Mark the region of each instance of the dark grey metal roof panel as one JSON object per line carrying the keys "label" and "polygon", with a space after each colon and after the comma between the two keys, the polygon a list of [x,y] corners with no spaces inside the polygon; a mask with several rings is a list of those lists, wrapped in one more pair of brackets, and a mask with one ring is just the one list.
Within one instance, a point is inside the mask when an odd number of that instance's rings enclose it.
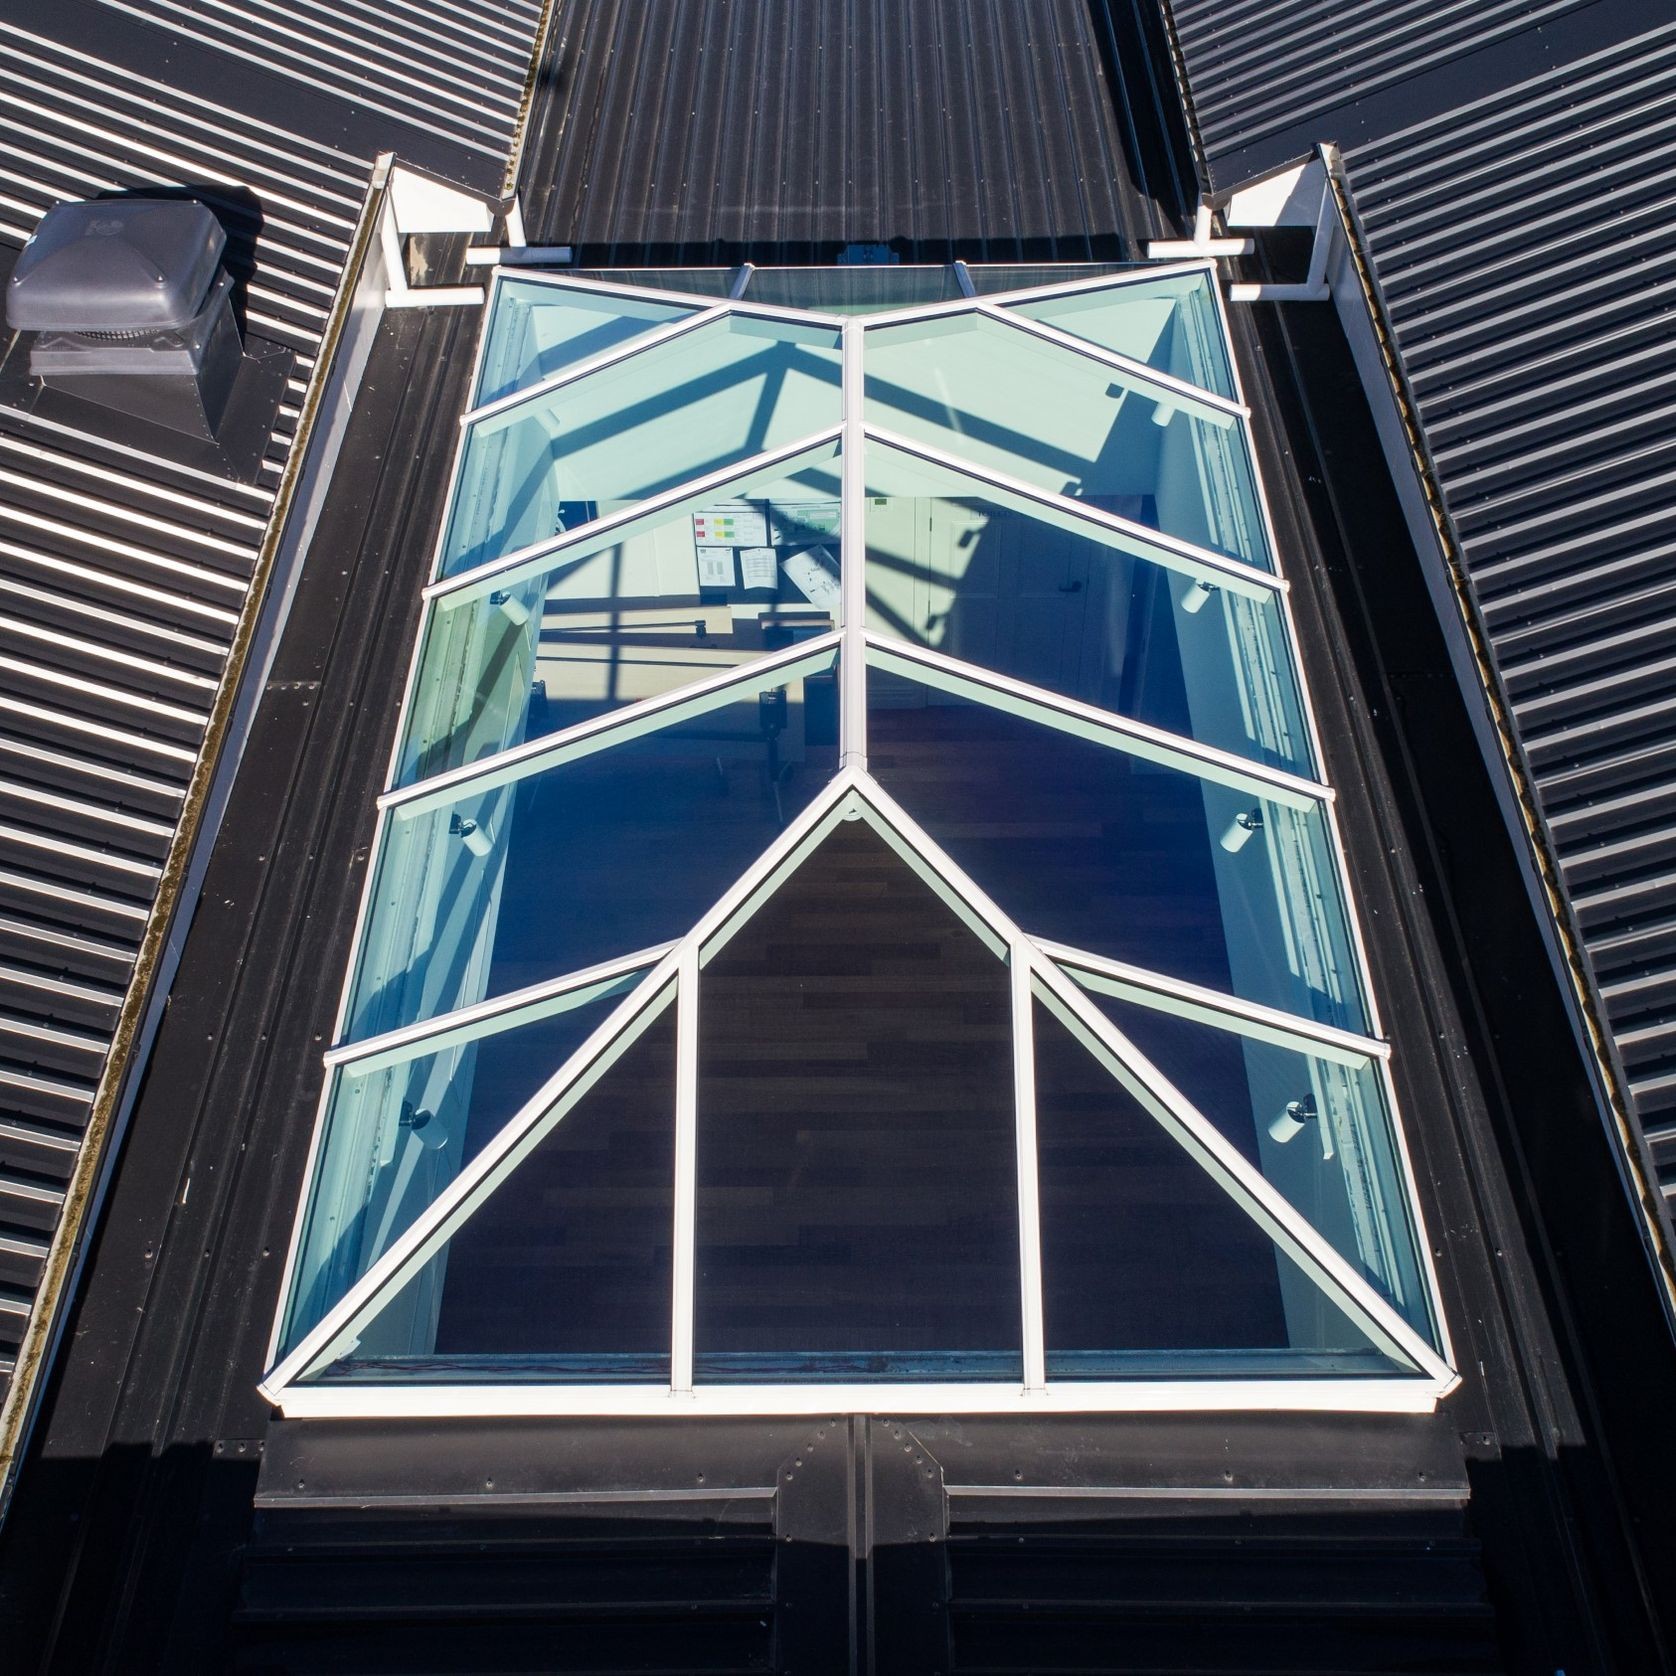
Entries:
{"label": "dark grey metal roof panel", "polygon": [[1175,0],[1171,7],[1209,174],[1221,188],[1325,141],[1341,142],[1347,181],[1431,457],[1593,967],[1634,1103],[1649,1130],[1667,1196],[1676,1195],[1676,1064],[1676,671],[1670,599],[1676,573],[1676,362],[1670,348],[1676,301],[1676,23],[1650,28],[1647,8],[1606,1],[1427,7],[1328,0],[1299,12],[1262,0],[1231,7],[1204,0]]}
{"label": "dark grey metal roof panel", "polygon": [[909,6],[834,0],[576,0],[559,11],[549,75],[566,96],[550,102],[529,143],[523,176],[525,218],[532,240],[575,246],[584,266],[831,261],[850,243],[886,243],[903,260],[1098,260],[1126,254],[1150,233],[1120,132],[1122,92],[1107,70],[1112,27],[1105,8],[1068,0],[917,0]]}
{"label": "dark grey metal roof panel", "polygon": [[463,0],[376,17],[358,4],[176,3],[172,0],[18,0],[0,21],[0,279],[53,204],[114,193],[187,194],[209,207],[229,234],[227,262],[238,279],[247,353],[268,357],[280,402],[271,426],[256,429],[242,479],[209,449],[142,425],[108,425],[87,408],[34,395],[17,354],[0,377],[0,1392],[8,1381],[79,1149],[273,511],[377,152],[388,148],[453,178],[499,190],[544,9],[538,0]]}

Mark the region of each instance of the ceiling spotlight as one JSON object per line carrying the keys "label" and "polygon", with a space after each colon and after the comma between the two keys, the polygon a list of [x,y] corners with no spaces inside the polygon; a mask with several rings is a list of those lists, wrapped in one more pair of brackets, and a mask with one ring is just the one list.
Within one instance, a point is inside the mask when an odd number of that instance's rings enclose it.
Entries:
{"label": "ceiling spotlight", "polygon": [[1186,614],[1197,614],[1218,590],[1216,586],[1202,580],[1195,580],[1186,590],[1180,602],[1181,608]]}
{"label": "ceiling spotlight", "polygon": [[1159,400],[1155,402],[1151,416],[1152,422],[1160,428],[1165,428],[1171,423],[1178,410],[1174,404],[1163,400]]}
{"label": "ceiling spotlight", "polygon": [[440,1150],[450,1140],[447,1124],[428,1108],[415,1110],[410,1103],[404,1101],[398,1122],[399,1127],[408,1132],[419,1145],[426,1150]]}
{"label": "ceiling spotlight", "polygon": [[1222,834],[1220,840],[1221,848],[1230,853],[1239,853],[1264,826],[1261,808],[1253,808],[1236,815]]}
{"label": "ceiling spotlight", "polygon": [[487,857],[493,846],[493,836],[488,828],[469,818],[464,818],[457,813],[451,816],[449,828],[450,834],[461,838],[467,849],[478,858]]}
{"label": "ceiling spotlight", "polygon": [[1319,1121],[1319,1112],[1312,1092],[1306,1094],[1300,1099],[1289,1102],[1267,1127],[1272,1139],[1282,1145],[1289,1143],[1301,1133],[1309,1122]]}
{"label": "ceiling spotlight", "polygon": [[514,626],[522,626],[530,617],[530,608],[524,601],[509,591],[499,591],[490,594],[489,599]]}

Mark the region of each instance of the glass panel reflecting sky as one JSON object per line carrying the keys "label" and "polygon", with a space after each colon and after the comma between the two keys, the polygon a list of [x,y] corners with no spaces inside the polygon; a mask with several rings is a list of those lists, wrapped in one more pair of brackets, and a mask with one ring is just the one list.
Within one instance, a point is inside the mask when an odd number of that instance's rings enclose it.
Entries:
{"label": "glass panel reflecting sky", "polygon": [[297,1261],[297,1283],[283,1340],[288,1351],[370,1266],[565,1062],[622,998],[616,994],[575,1004],[572,996],[549,1002],[550,1016],[368,1070],[352,1064],[330,1073],[331,1085],[321,1146]]}
{"label": "glass panel reflecting sky", "polygon": [[480,405],[549,377],[566,368],[620,346],[657,327],[690,316],[692,308],[632,295],[609,295],[532,280],[502,279],[484,349],[474,405]]}
{"label": "glass panel reflecting sky", "polygon": [[509,577],[493,590],[475,587],[439,597],[430,618],[404,745],[401,780],[422,778],[724,672],[838,626],[840,462],[830,449],[821,461],[771,483],[749,478],[734,487],[567,547],[541,570]]}
{"label": "glass panel reflecting sky", "polygon": [[1138,557],[1131,542],[1068,515],[1055,518],[1020,497],[1001,497],[974,480],[873,442],[867,449],[868,627],[1102,708],[1271,764],[1313,776],[1307,729],[1279,597],[1265,589],[1256,597]]}
{"label": "glass panel reflecting sky", "polygon": [[672,1276],[675,1012],[669,1004],[452,1233],[439,1251],[371,1315],[350,1351],[310,1376],[329,1382],[520,1380],[668,1383]]}
{"label": "glass panel reflecting sky", "polygon": [[705,968],[700,982],[695,1377],[700,1381],[1018,1378],[1022,1375],[1009,975],[1005,966],[862,820],[840,824]]}
{"label": "glass panel reflecting sky", "polygon": [[835,425],[841,417],[839,336],[833,330],[732,315],[473,423],[466,439],[440,566],[445,576],[486,562],[685,482]]}
{"label": "glass panel reflecting sky", "polygon": [[831,776],[836,766],[836,677],[828,658],[821,671],[739,699],[722,694],[710,709],[664,728],[491,788],[468,790],[441,807],[391,816],[386,832],[350,1009],[350,1037],[371,1035],[678,937],[690,929]]}
{"label": "glass panel reflecting sky", "polygon": [[865,414],[869,423],[920,440],[977,465],[1099,507],[1192,543],[1272,569],[1247,442],[1237,421],[1190,412],[1154,389],[1073,351],[1055,348],[988,315],[968,314],[867,330]]}
{"label": "glass panel reflecting sky", "polygon": [[882,785],[1026,932],[1347,1028],[1364,1029],[1367,1020],[1322,814],[1284,807],[888,674],[869,671],[869,769]]}
{"label": "glass panel reflecting sky", "polygon": [[1407,1199],[1381,1080],[1371,1059],[1352,1064],[1218,1028],[1102,993],[1087,974],[1073,973],[1107,1016],[1417,1330],[1429,1337],[1431,1326]]}
{"label": "glass panel reflecting sky", "polygon": [[1199,272],[1009,304],[1010,309],[1099,346],[1125,355],[1231,399],[1237,394],[1209,273]]}
{"label": "glass panel reflecting sky", "polygon": [[1045,1334],[1048,1379],[1265,1374],[1387,1374],[1398,1370],[1328,1296],[1164,1130],[1048,1006],[1034,1007],[1037,1121]]}

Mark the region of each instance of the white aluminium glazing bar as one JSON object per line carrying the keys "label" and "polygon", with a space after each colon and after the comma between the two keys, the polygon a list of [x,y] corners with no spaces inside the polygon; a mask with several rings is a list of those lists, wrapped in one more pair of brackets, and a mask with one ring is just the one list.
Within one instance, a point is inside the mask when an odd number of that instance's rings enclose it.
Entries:
{"label": "white aluminium glazing bar", "polygon": [[742,493],[744,486],[794,474],[808,464],[831,458],[844,434],[841,424],[684,482],[614,513],[446,577],[438,577],[426,586],[421,596],[428,602],[458,594],[494,591],[543,574],[564,562],[566,552],[615,538],[626,539],[642,525],[678,515],[685,506],[698,504],[723,488]]}
{"label": "white aluminium glazing bar", "polygon": [[840,747],[842,764],[847,767],[865,768],[867,753],[867,702],[864,633],[867,605],[866,572],[866,524],[865,433],[861,424],[865,384],[863,364],[864,330],[858,321],[845,325],[842,343],[842,390],[845,433],[841,461],[840,564],[844,649],[841,665]]}
{"label": "white aluminium glazing bar", "polygon": [[1161,973],[1045,939],[1035,939],[1036,948],[1080,982],[1089,979],[1084,986],[1166,1010],[1175,1015],[1230,1030],[1248,1037],[1359,1068],[1370,1060],[1388,1060],[1391,1044],[1375,1036],[1366,1036],[1168,976]]}
{"label": "white aluminium glazing bar", "polygon": [[1144,1379],[1125,1382],[1063,1382],[1038,1392],[994,1383],[874,1385],[812,1382],[798,1385],[703,1386],[679,1395],[656,1385],[345,1386],[325,1384],[262,1389],[290,1419],[620,1417],[794,1417],[852,1413],[908,1415],[1147,1413],[1258,1413],[1295,1412],[1417,1415],[1430,1413],[1452,1385],[1419,1378],[1291,1378]]}
{"label": "white aluminium glazing bar", "polygon": [[732,311],[728,305],[714,303],[696,314],[655,327],[618,345],[566,367],[533,384],[509,392],[462,413],[457,423],[468,431],[507,412],[551,394],[598,371],[662,347],[685,336],[727,319]]}
{"label": "white aluminium glazing bar", "polygon": [[1043,1295],[1036,1106],[1032,969],[1035,957],[1029,945],[1016,941],[1010,945],[1008,960],[1011,997],[1017,1173],[1017,1209],[1020,1264],[1021,1321],[1024,1387],[1027,1392],[1047,1387]]}
{"label": "white aluminium glazing bar", "polygon": [[870,664],[1018,714],[1028,713],[1034,721],[1256,796],[1305,811],[1333,801],[1336,794],[1329,786],[1111,712],[909,643],[870,632],[866,637]]}
{"label": "white aluminium glazing bar", "polygon": [[1231,428],[1248,415],[1246,406],[1130,357],[1079,338],[1030,316],[986,302],[979,305],[976,312],[1056,348],[1086,358],[1121,376],[1119,380],[1152,392],[1155,400],[1167,398],[1174,404],[1222,428]]}
{"label": "white aluminium glazing bar", "polygon": [[621,744],[719,706],[735,696],[746,696],[782,684],[790,673],[829,664],[837,655],[843,632],[833,630],[747,664],[737,665],[684,687],[625,706],[562,731],[526,740],[492,755],[379,794],[378,807],[409,815],[449,802],[468,791],[486,790],[518,780],[563,762]]}
{"label": "white aluminium glazing bar", "polygon": [[365,1074],[531,1022],[558,1010],[551,1003],[568,997],[572,1007],[613,992],[635,974],[649,969],[676,945],[668,943],[503,994],[372,1037],[336,1045],[323,1055],[328,1070],[350,1065]]}
{"label": "white aluminium glazing bar", "polygon": [[675,1092],[674,1193],[671,1359],[671,1388],[676,1392],[690,1392],[693,1387],[696,1212],[697,1103],[700,974],[698,941],[688,938],[677,956],[677,1026]]}
{"label": "white aluminium glazing bar", "polygon": [[1289,590],[1285,579],[1262,567],[1207,549],[1100,508],[1061,495],[945,452],[937,446],[867,423],[864,434],[869,440],[994,490],[1002,496],[1030,503],[1063,520],[1073,520],[1121,539],[1122,545],[1136,556],[1253,599],[1264,599]]}

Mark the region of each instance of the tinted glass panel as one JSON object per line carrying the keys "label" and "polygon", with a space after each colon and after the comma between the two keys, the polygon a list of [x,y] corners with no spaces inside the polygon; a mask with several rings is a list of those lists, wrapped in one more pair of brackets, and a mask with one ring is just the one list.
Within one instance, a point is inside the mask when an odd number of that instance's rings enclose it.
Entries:
{"label": "tinted glass panel", "polygon": [[675,938],[689,930],[831,776],[837,758],[835,677],[830,656],[807,679],[776,672],[778,683],[633,738],[505,783],[475,786],[443,806],[393,814],[387,825],[350,1010],[352,1035],[371,1035]]}
{"label": "tinted glass panel", "polygon": [[472,423],[466,441],[443,550],[442,573],[452,574],[585,524],[604,514],[837,424],[841,411],[838,337],[833,331],[737,316],[718,321]]}
{"label": "tinted glass panel", "polygon": [[529,280],[503,279],[499,285],[474,402],[479,405],[544,379],[566,368],[620,346],[647,331],[688,316],[692,309],[648,298],[603,295]]}
{"label": "tinted glass panel", "polygon": [[904,640],[1242,755],[1310,775],[1311,755],[1287,628],[1276,594],[1266,589],[1237,591],[1193,568],[1168,568],[1134,543],[1068,516],[1054,518],[1021,497],[1001,497],[975,481],[875,443],[867,449],[867,547],[869,626]]}
{"label": "tinted glass panel", "polygon": [[728,489],[579,542],[514,574],[439,597],[432,608],[413,697],[401,772],[403,780],[419,779],[733,669],[838,626],[840,465],[831,448],[790,476],[744,478]]}
{"label": "tinted glass panel", "polygon": [[984,295],[1063,283],[1127,271],[1124,264],[1007,264],[967,263],[975,293]]}
{"label": "tinted glass panel", "polygon": [[869,671],[869,769],[884,786],[1025,931],[1347,1028],[1365,1029],[1365,1014],[1326,827],[1318,808],[1299,811],[1207,780],[877,671]]}
{"label": "tinted glass panel", "polygon": [[343,1381],[469,1382],[502,1379],[668,1382],[672,1283],[675,1012],[668,1004],[643,1032],[479,1204],[433,1257],[360,1330],[355,1348],[309,1377]]}
{"label": "tinted glass panel", "polygon": [[1236,392],[1210,276],[1203,272],[1007,305],[1019,313],[1105,348],[1144,362],[1185,381],[1233,399]]}
{"label": "tinted glass panel", "polygon": [[1047,1007],[1034,1009],[1039,1187],[1043,1252],[1044,1321],[1048,1379],[1256,1374],[1391,1373],[1394,1366],[1319,1288],[1141,1106]]}
{"label": "tinted glass panel", "polygon": [[1055,348],[986,315],[953,315],[926,322],[869,329],[866,348],[866,417],[871,424],[929,443],[975,465],[1113,512],[1192,543],[1272,569],[1246,438],[1232,416],[1207,416],[1180,406],[1152,387],[1069,350]]}
{"label": "tinted glass panel", "polygon": [[843,314],[871,312],[952,300],[961,294],[951,266],[854,266],[850,267],[799,269],[758,269],[752,273],[745,296],[749,302]]}
{"label": "tinted glass panel", "polygon": [[333,1072],[312,1194],[300,1245],[282,1352],[287,1351],[304,1335],[568,1059],[621,999],[617,993],[575,1005],[572,998],[546,1003],[551,1015],[389,1064],[350,1065]]}
{"label": "tinted glass panel", "polygon": [[1221,1029],[1099,992],[1086,978],[1094,1002],[1199,1110],[1226,1136],[1338,1251],[1426,1337],[1432,1330],[1408,1203],[1381,1079],[1372,1061],[1353,1063]]}
{"label": "tinted glass panel", "polygon": [[1016,1176],[1008,970],[862,820],[842,824],[705,968],[701,979],[696,1326],[697,1378],[714,1380],[1021,1378]]}

